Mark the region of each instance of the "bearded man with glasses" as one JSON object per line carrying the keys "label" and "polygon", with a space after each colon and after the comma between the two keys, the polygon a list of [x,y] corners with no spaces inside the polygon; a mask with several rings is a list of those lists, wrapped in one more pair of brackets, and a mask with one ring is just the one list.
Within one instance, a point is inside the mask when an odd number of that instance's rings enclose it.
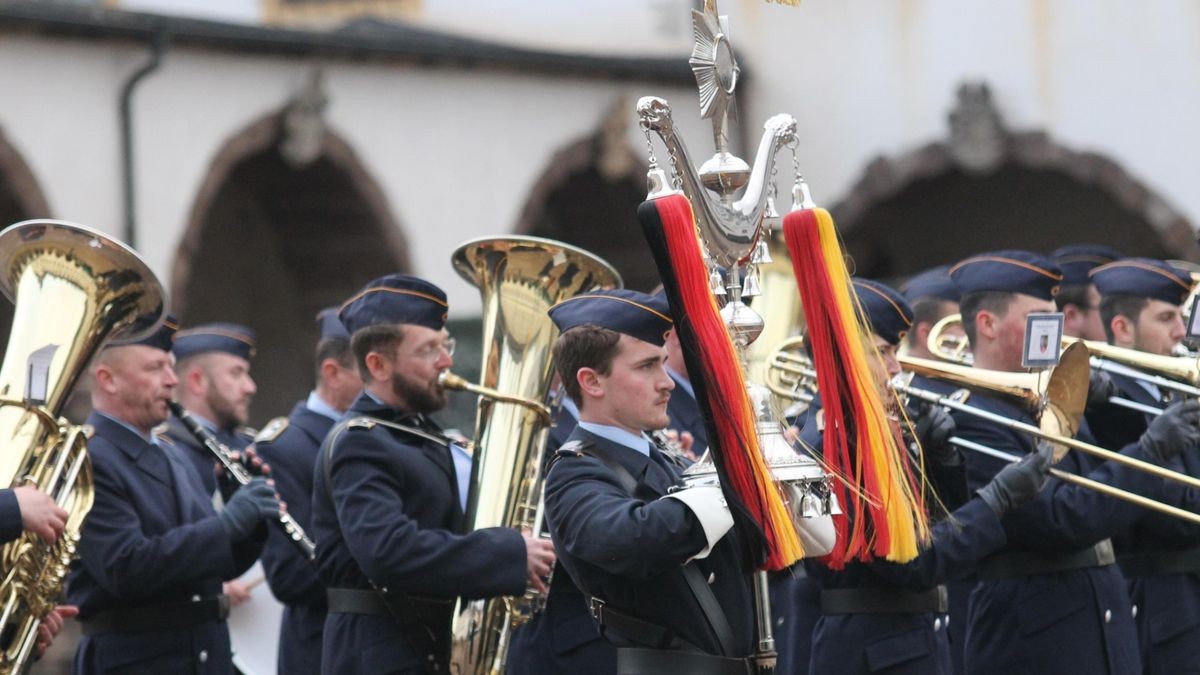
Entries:
{"label": "bearded man with glasses", "polygon": [[523,594],[527,583],[545,591],[543,579],[555,561],[552,544],[512,528],[492,528],[463,532],[471,463],[469,454],[447,437],[427,416],[447,405],[447,395],[437,377],[452,366],[455,343],[444,328],[448,306],[442,290],[419,278],[396,274],[375,280],[343,305],[338,315],[351,337],[351,348],[364,383],[364,391],[324,440],[314,471],[312,535],[317,542],[318,571],[326,586],[329,612],[325,622],[321,671],[327,673],[401,673],[444,672],[448,664],[450,618],[456,596],[472,599]]}

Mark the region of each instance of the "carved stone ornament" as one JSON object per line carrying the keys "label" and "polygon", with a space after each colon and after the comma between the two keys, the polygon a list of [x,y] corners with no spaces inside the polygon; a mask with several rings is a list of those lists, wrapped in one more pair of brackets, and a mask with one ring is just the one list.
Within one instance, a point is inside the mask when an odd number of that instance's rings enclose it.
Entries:
{"label": "carved stone ornament", "polygon": [[957,90],[957,104],[947,117],[950,128],[949,148],[952,158],[962,169],[970,173],[988,173],[998,169],[1005,159],[1008,135],[1003,125],[1000,113],[995,106],[988,86],[984,83],[963,83]]}
{"label": "carved stone ornament", "polygon": [[282,138],[280,144],[280,152],[284,160],[293,168],[299,170],[309,165],[321,156],[326,132],[326,124],[324,116],[329,100],[323,88],[323,76],[320,69],[314,69],[303,87],[288,103],[283,113],[282,122]]}

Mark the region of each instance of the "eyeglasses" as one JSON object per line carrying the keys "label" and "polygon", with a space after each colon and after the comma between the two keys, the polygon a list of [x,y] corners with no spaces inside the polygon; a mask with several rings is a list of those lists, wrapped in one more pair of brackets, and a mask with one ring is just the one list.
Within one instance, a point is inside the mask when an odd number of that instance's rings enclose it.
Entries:
{"label": "eyeglasses", "polygon": [[449,337],[439,345],[432,345],[407,354],[399,354],[399,356],[405,356],[427,361],[434,361],[438,359],[443,351],[449,356],[453,356],[456,346],[456,341],[454,337]]}

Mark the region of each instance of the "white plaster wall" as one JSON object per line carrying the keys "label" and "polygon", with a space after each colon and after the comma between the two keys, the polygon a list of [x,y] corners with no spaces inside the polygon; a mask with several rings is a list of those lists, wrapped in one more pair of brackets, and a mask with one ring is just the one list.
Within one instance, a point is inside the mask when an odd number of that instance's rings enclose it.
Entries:
{"label": "white plaster wall", "polygon": [[[478,314],[478,293],[454,274],[448,260],[456,245],[473,237],[511,233],[528,196],[556,152],[596,132],[610,106],[623,95],[629,98],[630,142],[641,156],[645,144],[636,128],[632,103],[647,92],[687,100],[692,92],[639,83],[530,75],[505,71],[432,69],[399,64],[332,61],[324,64],[329,126],[348,142],[383,191],[409,245],[413,271],[441,285],[450,294],[454,316]],[[309,59],[251,56],[176,46],[168,50],[161,67],[139,85],[134,100],[138,233],[138,249],[166,284],[199,190],[222,146],[253,122],[280,109],[318,63]],[[122,224],[117,103],[120,85],[147,57],[146,48],[131,44],[0,38],[0,84],[7,95],[0,103],[0,127],[31,166],[56,216],[88,224],[119,236]],[[703,131],[698,119],[684,124]]]}

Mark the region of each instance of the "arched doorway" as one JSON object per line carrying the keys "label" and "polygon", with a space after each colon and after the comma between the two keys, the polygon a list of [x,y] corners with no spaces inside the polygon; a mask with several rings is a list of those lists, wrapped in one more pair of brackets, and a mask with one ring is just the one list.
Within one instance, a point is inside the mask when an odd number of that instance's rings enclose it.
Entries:
{"label": "arched doorway", "polygon": [[1129,255],[1196,260],[1199,251],[1189,222],[1114,162],[1099,155],[1069,150],[1041,132],[1012,133],[1004,128],[986,85],[964,85],[958,91],[958,105],[950,115],[951,131],[948,140],[932,143],[898,158],[879,158],[873,161],[850,192],[850,196],[832,209],[858,274],[892,281],[937,264],[952,262],[982,251],[1012,247],[1047,252],[1067,243],[1090,242],[1108,244]]}
{"label": "arched doorway", "polygon": [[627,288],[650,292],[660,281],[636,215],[636,209],[645,198],[645,164],[636,158],[624,139],[630,105],[620,98],[600,130],[592,136],[573,143],[554,155],[548,167],[531,192],[516,228],[518,232],[566,242],[592,252],[612,264],[621,274]]}
{"label": "arched doorway", "polygon": [[[0,130],[0,229],[21,221],[36,218],[47,218],[51,216],[50,209],[34,175],[19,153],[8,141],[4,134]],[[12,326],[13,305],[4,299],[0,304],[0,355],[6,347]]]}
{"label": "arched doorway", "polygon": [[259,389],[251,412],[256,424],[283,414],[312,388],[314,375],[312,360],[317,334],[313,316],[323,307],[341,303],[371,278],[408,269],[406,245],[383,194],[347,144],[331,131],[323,131],[313,159],[299,166],[281,153],[283,115],[271,115],[253,124],[226,143],[216,157],[199,194],[173,268],[172,303],[184,326],[213,321],[228,321],[252,326],[258,333],[258,352],[252,369]]}

